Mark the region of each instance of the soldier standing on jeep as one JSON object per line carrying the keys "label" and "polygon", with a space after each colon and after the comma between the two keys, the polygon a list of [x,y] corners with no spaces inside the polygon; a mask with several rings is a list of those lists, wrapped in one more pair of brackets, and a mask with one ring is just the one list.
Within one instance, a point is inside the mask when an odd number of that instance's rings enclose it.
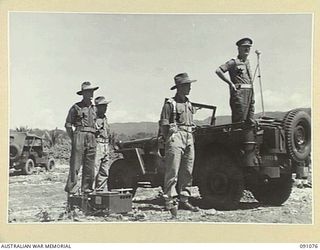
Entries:
{"label": "soldier standing on jeep", "polygon": [[[249,38],[244,38],[239,40],[236,44],[238,47],[238,55],[236,59],[232,59],[222,65],[216,70],[216,74],[224,81],[229,84],[230,92],[230,105],[232,112],[232,122],[240,122],[244,121],[250,124],[254,124],[254,103],[253,80],[249,62],[247,58],[250,52],[250,49],[253,43],[253,41]],[[229,72],[230,80],[223,74],[228,71]]]}
{"label": "soldier standing on jeep", "polygon": [[192,130],[194,109],[186,96],[189,95],[191,87],[191,83],[197,80],[190,80],[186,72],[174,76],[175,84],[170,90],[177,89],[176,95],[172,98],[167,98],[162,109],[161,115],[159,123],[161,132],[165,140],[165,168],[164,191],[165,206],[175,217],[177,212],[177,207],[174,197],[177,189],[179,198],[179,208],[194,211],[194,212],[199,211],[199,209],[191,205],[188,200],[190,193],[189,187],[192,185],[192,173],[194,162],[194,144]]}
{"label": "soldier standing on jeep", "polygon": [[76,93],[83,96],[83,100],[75,104],[70,109],[66,120],[65,127],[68,134],[71,139],[72,143],[69,174],[65,188],[65,191],[72,195],[78,191],[77,182],[78,174],[81,166],[83,166],[82,171],[81,191],[84,193],[89,193],[93,191],[96,149],[95,127],[96,117],[96,110],[92,103],[93,93],[99,87],[93,87],[90,82],[83,82],[81,90]]}
{"label": "soldier standing on jeep", "polygon": [[96,153],[96,169],[95,186],[95,190],[102,191],[107,190],[107,183],[109,164],[109,143],[110,127],[107,121],[106,113],[107,107],[110,102],[106,100],[104,96],[100,96],[95,99],[95,104],[97,112],[96,129],[97,152]]}

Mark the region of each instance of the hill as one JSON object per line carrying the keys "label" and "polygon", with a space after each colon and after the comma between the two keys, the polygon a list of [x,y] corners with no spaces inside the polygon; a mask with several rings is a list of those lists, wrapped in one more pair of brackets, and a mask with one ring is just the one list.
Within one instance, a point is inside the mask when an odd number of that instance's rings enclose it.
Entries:
{"label": "hill", "polygon": [[[158,122],[129,122],[127,123],[111,123],[110,126],[112,132],[122,137],[126,137],[130,138],[134,136],[136,138],[138,134],[139,139],[140,138],[157,135],[158,129]],[[272,117],[279,119],[283,119],[287,112],[275,111],[269,111],[265,112],[265,116]],[[231,123],[231,116],[216,116],[216,125],[221,125]],[[59,137],[64,139],[68,139],[65,130],[55,129],[54,131]],[[210,123],[211,117],[209,117],[203,120],[197,120],[194,122],[198,125],[204,125]],[[51,132],[47,130],[36,129],[32,129],[32,132],[40,136],[44,135],[44,131]],[[304,108],[302,109],[311,115],[311,108]],[[262,113],[255,114],[255,118],[261,117]]]}
{"label": "hill", "polygon": [[[128,123],[112,123],[110,124],[111,128],[112,131],[117,134],[124,134],[130,137],[136,134],[141,133],[151,134],[156,135],[156,134],[158,130],[158,123],[156,122],[132,122]],[[277,111],[267,111],[264,116],[273,117],[282,120],[287,112]],[[231,123],[231,116],[217,116],[216,119],[216,125],[221,125]],[[211,117],[209,117],[203,120],[197,120],[194,122],[198,125],[201,125],[210,124]],[[311,115],[311,108],[303,108],[301,109],[305,111]],[[262,113],[258,113],[254,115],[256,119],[262,116]]]}
{"label": "hill", "polygon": [[156,134],[158,130],[158,123],[156,122],[131,122],[127,123],[111,123],[110,126],[111,131],[117,134],[124,134],[130,136],[134,135],[141,132],[148,134]]}

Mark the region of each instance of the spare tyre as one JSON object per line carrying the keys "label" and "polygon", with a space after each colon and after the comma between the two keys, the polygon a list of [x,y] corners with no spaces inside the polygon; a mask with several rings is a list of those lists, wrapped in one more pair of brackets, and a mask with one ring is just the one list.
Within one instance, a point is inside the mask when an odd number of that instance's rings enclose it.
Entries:
{"label": "spare tyre", "polygon": [[20,151],[21,151],[20,147],[16,144],[10,144],[10,160],[14,160],[13,161],[18,159],[21,153]]}
{"label": "spare tyre", "polygon": [[292,160],[296,163],[304,162],[310,154],[311,150],[311,120],[310,115],[306,112],[300,109],[296,109],[288,112],[285,117],[283,122],[285,131],[285,137],[287,149],[288,154],[291,160]]}
{"label": "spare tyre", "polygon": [[109,174],[107,186],[110,191],[113,189],[131,188],[132,189],[130,192],[132,195],[133,198],[135,194],[138,187],[138,176],[136,172],[133,168],[130,168],[130,163],[129,163],[124,159],[116,159],[111,165],[109,170]]}

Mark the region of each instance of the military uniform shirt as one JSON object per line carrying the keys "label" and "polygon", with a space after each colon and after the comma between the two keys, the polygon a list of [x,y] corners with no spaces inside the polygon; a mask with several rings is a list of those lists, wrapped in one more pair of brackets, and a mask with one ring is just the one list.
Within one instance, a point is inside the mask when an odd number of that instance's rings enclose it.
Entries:
{"label": "military uniform shirt", "polygon": [[78,126],[95,128],[96,112],[96,108],[92,105],[88,106],[82,101],[73,105],[70,109],[68,115],[66,119],[65,127],[71,127],[73,126],[78,127]]}
{"label": "military uniform shirt", "polygon": [[93,186],[94,179],[94,175],[96,152],[95,124],[96,118],[96,110],[94,106],[89,103],[85,103],[84,100],[73,105],[70,109],[66,119],[65,127],[68,129],[72,129],[73,126],[77,128],[75,130],[72,134],[72,145],[70,161],[70,168],[68,177],[67,182],[65,187],[65,191],[69,193],[75,193],[77,189],[78,175],[82,165],[82,175],[81,188],[82,192],[86,190],[91,190]]}
{"label": "military uniform shirt", "polygon": [[232,59],[220,66],[220,68],[224,73],[228,70],[230,77],[231,81],[235,84],[252,84],[252,75],[250,67],[249,60],[247,59],[244,61],[242,61],[238,58],[234,59]]}
{"label": "military uniform shirt", "polygon": [[96,123],[96,129],[98,133],[97,137],[100,138],[104,139],[108,139],[109,134],[110,130],[110,129],[109,125],[107,121],[107,117],[104,116],[103,118],[97,118]]}
{"label": "military uniform shirt", "polygon": [[184,103],[180,103],[176,102],[176,113],[175,122],[174,120],[173,109],[172,105],[174,105],[174,104],[167,101],[166,102],[163,107],[160,118],[160,125],[168,125],[174,123],[178,125],[185,125],[189,126],[193,125],[193,114],[195,113],[195,109],[188,100]]}

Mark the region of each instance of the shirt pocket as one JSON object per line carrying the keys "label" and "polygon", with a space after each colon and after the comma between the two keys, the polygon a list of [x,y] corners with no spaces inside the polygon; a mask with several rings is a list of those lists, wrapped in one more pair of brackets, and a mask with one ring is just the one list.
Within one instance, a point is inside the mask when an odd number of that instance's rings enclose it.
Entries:
{"label": "shirt pocket", "polygon": [[246,72],[246,66],[244,65],[237,65],[235,69],[236,69],[236,73],[238,77],[239,76],[242,77]]}

